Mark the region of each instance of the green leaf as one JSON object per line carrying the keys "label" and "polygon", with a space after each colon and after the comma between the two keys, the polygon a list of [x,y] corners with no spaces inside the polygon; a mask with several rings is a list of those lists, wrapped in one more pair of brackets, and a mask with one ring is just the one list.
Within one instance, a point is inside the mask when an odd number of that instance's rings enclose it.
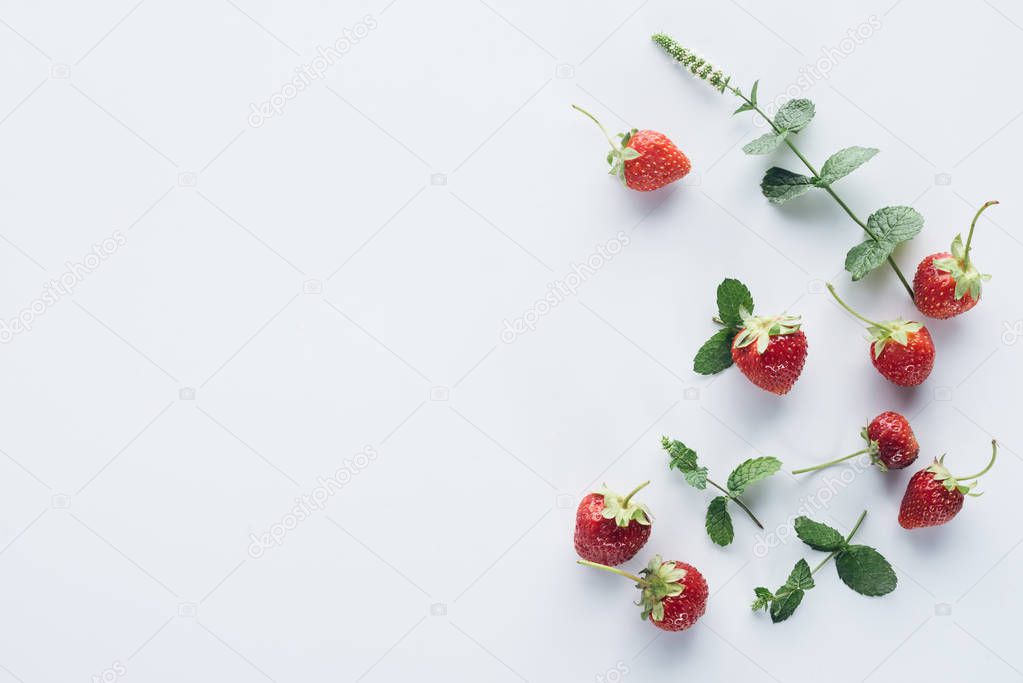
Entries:
{"label": "green leaf", "polygon": [[743,146],[743,151],[748,155],[760,155],[767,154],[777,149],[784,140],[787,133],[784,130],[780,135],[773,132],[766,133]]}
{"label": "green leaf", "polygon": [[754,106],[756,106],[758,102],[757,97],[758,88],[759,84],[759,80],[755,80],[755,81],[751,89],[750,99]]}
{"label": "green leaf", "polygon": [[713,542],[721,546],[728,546],[734,538],[734,532],[731,517],[727,509],[728,498],[724,496],[718,496],[713,499],[708,507],[706,519],[706,527],[708,534]]}
{"label": "green leaf", "polygon": [[845,269],[851,273],[854,281],[862,278],[872,270],[884,263],[898,245],[916,236],[922,230],[924,219],[915,209],[905,206],[884,207],[873,213],[868,219],[867,226],[876,239],[871,238],[854,247],[848,252],[845,263]]}
{"label": "green leaf", "polygon": [[754,305],[752,295],[746,286],[737,279],[727,278],[720,283],[717,289],[717,303],[720,320],[727,326],[736,328],[742,326],[742,320],[740,314],[740,308],[744,308],[749,313],[753,313]]}
{"label": "green leaf", "polygon": [[736,467],[728,477],[727,487],[732,495],[740,495],[751,484],[772,475],[780,469],[782,464],[777,458],[766,456],[747,460]]}
{"label": "green leaf", "polygon": [[794,525],[797,536],[806,544],[815,550],[824,551],[834,551],[841,548],[846,544],[843,535],[835,529],[825,524],[814,521],[804,516],[799,516],[795,521]]}
{"label": "green leaf", "polygon": [[757,611],[761,609],[768,609],[769,605],[775,598],[774,594],[769,590],[764,587],[754,587],[755,599],[751,606],[752,611]]}
{"label": "green leaf", "polygon": [[848,175],[875,156],[879,150],[875,148],[869,148],[853,146],[841,150],[827,159],[822,168],[818,179],[815,184],[819,187],[825,187]]}
{"label": "green leaf", "polygon": [[774,124],[783,131],[797,132],[806,127],[814,117],[815,111],[814,103],[807,99],[796,99],[786,102],[775,115]]}
{"label": "green leaf", "polygon": [[694,371],[700,374],[707,375],[715,374],[731,366],[733,362],[731,351],[732,342],[736,334],[735,330],[726,328],[718,331],[699,349],[694,359]]}
{"label": "green leaf", "polygon": [[733,113],[733,116],[743,112],[750,111],[754,110],[754,107],[746,103],[741,104]]}
{"label": "green leaf", "polygon": [[813,187],[813,178],[805,176],[777,167],[771,167],[766,172],[761,183],[762,193],[773,203],[780,204],[803,194]]}
{"label": "green leaf", "polygon": [[668,453],[670,457],[669,469],[675,469],[681,472],[688,483],[695,488],[702,490],[706,488],[708,468],[698,465],[696,452],[678,440],[670,440],[666,437],[662,437],[662,446]]}
{"label": "green leaf", "polygon": [[796,589],[783,595],[778,595],[771,605],[770,610],[771,619],[773,623],[779,623],[790,617],[794,612],[801,602],[805,591]]}
{"label": "green leaf", "polygon": [[869,596],[880,596],[890,593],[896,588],[897,582],[896,574],[886,559],[876,549],[862,545],[851,545],[836,555],[835,560],[837,570],[840,577],[851,589],[861,594]]}
{"label": "green leaf", "polygon": [[815,584],[808,564],[805,559],[800,559],[795,565],[786,582],[786,586],[794,590],[808,590],[813,588]]}

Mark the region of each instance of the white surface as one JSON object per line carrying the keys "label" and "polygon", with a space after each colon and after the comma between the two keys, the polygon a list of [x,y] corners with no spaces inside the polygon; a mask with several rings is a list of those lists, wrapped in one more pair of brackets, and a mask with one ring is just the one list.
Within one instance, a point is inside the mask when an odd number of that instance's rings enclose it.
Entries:
{"label": "white surface", "polygon": [[[503,680],[898,681],[930,674],[998,681],[1020,679],[1018,483],[1023,474],[1017,389],[1021,373],[1018,174],[1023,98],[1011,79],[1022,52],[1023,11],[1007,2],[723,3],[667,2],[297,2],[104,2],[0,4],[4,88],[0,92],[0,317],[10,320],[105,237],[124,234],[125,243],[0,350],[6,389],[0,396],[0,683],[116,679],[147,681]],[[647,39],[656,29],[670,32],[770,99],[873,15],[872,34],[809,88],[818,116],[799,141],[814,161],[851,144],[878,146],[882,153],[839,187],[861,216],[886,204],[911,203],[927,217],[926,230],[897,256],[908,274],[922,255],[944,249],[984,199],[1003,200],[978,227],[975,257],[994,276],[978,309],[958,321],[931,324],[939,359],[929,382],[914,391],[897,391],[873,372],[861,329],[820,291],[829,278],[866,313],[885,318],[915,313],[887,270],[854,285],[842,273],[843,255],[861,233],[819,192],[779,209],[764,202],[756,186],[767,165],[799,166],[788,154],[747,159],[738,147],[760,131],[748,116],[729,117],[737,103],[681,74]],[[667,471],[658,436],[666,432],[694,446],[719,478],[745,457],[771,453],[795,467],[856,450],[862,423],[885,408],[909,414],[928,458],[947,451],[956,471],[981,467],[992,435],[1003,442],[1003,457],[959,518],[945,528],[909,534],[895,520],[907,473],[856,475],[812,515],[847,529],[864,507],[871,511],[859,535],[898,565],[899,588],[882,600],[859,597],[826,568],[793,619],[778,627],[748,610],[753,585],[779,585],[797,558],[820,555],[792,541],[760,554],[752,525],[736,515],[736,543],[719,550],[702,531],[707,499]],[[714,590],[707,614],[689,634],[662,635],[639,618],[629,582],[578,568],[571,543],[573,507],[600,480],[622,490],[649,477],[643,497],[658,517],[647,549],[698,565]],[[691,357],[712,329],[714,286],[729,274],[750,284],[760,309],[802,313],[811,348],[795,391],[781,400],[752,388],[734,369],[712,380],[691,374]],[[687,182],[650,196],[621,190],[603,171],[604,140],[571,104],[586,105],[616,131],[630,125],[664,130],[693,159]],[[249,126],[250,105],[267,100],[324,46],[362,22],[376,24],[337,64],[260,127]],[[501,330],[621,230],[631,243],[523,336],[503,344]],[[283,519],[297,498],[368,446],[376,455],[317,511],[257,559],[249,540]],[[751,491],[749,501],[772,530],[782,526],[843,471],[798,479],[781,474]]]}

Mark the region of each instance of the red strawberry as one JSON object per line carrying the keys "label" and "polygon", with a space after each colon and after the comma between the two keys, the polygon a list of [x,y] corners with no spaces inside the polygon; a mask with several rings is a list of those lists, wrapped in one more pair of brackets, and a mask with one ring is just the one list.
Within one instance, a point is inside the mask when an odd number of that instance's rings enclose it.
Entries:
{"label": "red strawberry", "polygon": [[874,418],[865,429],[864,436],[869,443],[868,448],[875,463],[883,469],[902,469],[913,463],[917,459],[920,447],[906,418],[897,412],[886,411]]}
{"label": "red strawberry", "polygon": [[794,470],[791,474],[799,474],[822,469],[864,454],[869,454],[873,463],[883,471],[903,468],[915,461],[919,453],[919,446],[912,430],[906,418],[896,412],[886,411],[874,418],[860,433],[867,442],[867,447],[853,453],[831,461],[810,467]]}
{"label": "red strawberry", "polygon": [[[976,479],[988,471],[994,463],[997,451],[997,444],[993,439],[991,460],[980,473],[963,477],[953,477],[943,463],[944,455],[926,468],[914,474],[909,482],[901,504],[898,519],[901,526],[906,529],[913,529],[944,524],[951,520],[963,507],[965,495],[975,496],[980,495],[972,491],[976,484]],[[959,482],[973,480],[965,484]]]}
{"label": "red strawberry", "polygon": [[684,153],[664,134],[650,130],[632,130],[626,133],[617,135],[621,142],[616,142],[602,125],[592,114],[574,104],[573,107],[594,121],[600,128],[609,142],[611,149],[607,156],[607,161],[610,166],[609,174],[618,176],[627,187],[640,191],[652,191],[676,181],[688,174],[691,168],[691,163]]}
{"label": "red strawberry", "polygon": [[620,564],[634,557],[647,541],[651,532],[651,516],[646,506],[631,501],[633,495],[647,485],[649,480],[636,488],[624,498],[604,488],[599,492],[589,494],[582,499],[577,510],[574,543],[577,553],[585,560],[613,566]]}
{"label": "red strawberry", "polygon": [[988,201],[978,210],[971,224],[965,246],[960,235],[956,235],[951,246],[951,253],[945,252],[929,255],[920,262],[914,278],[914,300],[920,312],[929,317],[945,319],[959,315],[973,308],[980,299],[982,282],[989,280],[991,276],[979,272],[970,259],[971,244],[976,223],[983,211],[999,201]]}
{"label": "red strawberry", "polygon": [[733,341],[731,348],[732,359],[746,377],[755,385],[767,391],[780,395],[788,393],[800,375],[806,360],[808,346],[805,334],[799,328],[799,316],[754,317],[742,310],[742,326]]}
{"label": "red strawberry", "polygon": [[690,564],[678,561],[664,561],[657,554],[639,576],[608,566],[580,560],[580,564],[616,573],[631,579],[642,592],[640,604],[642,608],[641,618],[648,619],[657,627],[666,631],[682,631],[691,627],[705,612],[709,591],[707,582],[698,570]]}
{"label": "red strawberry", "polygon": [[898,320],[885,323],[889,329],[871,330],[876,340],[871,349],[871,360],[877,370],[887,379],[898,386],[909,387],[917,386],[926,380],[933,368],[935,357],[934,344],[927,328],[918,323]]}
{"label": "red strawberry", "polygon": [[868,324],[868,331],[871,335],[872,343],[869,350],[871,360],[876,369],[888,380],[899,386],[910,387],[918,385],[927,379],[934,365],[935,351],[933,341],[926,327],[917,322],[900,320],[876,322],[866,318],[855,311],[839,298],[832,284],[827,284],[828,288],[838,303],[851,314]]}

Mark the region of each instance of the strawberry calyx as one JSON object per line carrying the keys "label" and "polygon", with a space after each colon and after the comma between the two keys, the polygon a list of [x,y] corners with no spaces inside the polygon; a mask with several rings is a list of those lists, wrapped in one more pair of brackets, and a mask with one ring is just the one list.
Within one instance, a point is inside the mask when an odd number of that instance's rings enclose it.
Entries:
{"label": "strawberry calyx", "polygon": [[636,584],[642,591],[639,605],[643,607],[641,616],[645,621],[648,617],[654,621],[662,621],[664,617],[663,599],[683,594],[685,586],[682,582],[687,574],[686,570],[678,566],[673,562],[664,562],[660,555],[655,555],[646,567],[640,573],[644,580]]}
{"label": "strawberry calyx", "polygon": [[991,279],[991,275],[979,272],[970,259],[970,253],[973,234],[978,219],[983,211],[1000,202],[993,200],[982,205],[975,215],[971,224],[967,239],[964,246],[961,234],[957,234],[951,245],[951,256],[934,260],[931,265],[937,270],[949,273],[956,283],[954,296],[957,301],[962,299],[968,292],[973,300],[979,300],[981,292],[981,284]]}
{"label": "strawberry calyx", "polygon": [[883,472],[888,470],[887,465],[880,459],[879,454],[880,450],[878,441],[870,439],[868,431],[868,426],[864,426],[861,431],[862,438],[866,441],[867,445],[865,452],[870,457],[872,464],[878,467]]}
{"label": "strawberry calyx", "polygon": [[907,347],[909,341],[908,336],[912,333],[916,333],[924,327],[921,323],[899,319],[888,321],[878,322],[865,317],[850,307],[845,301],[840,298],[831,283],[827,283],[827,288],[839,305],[852,315],[867,324],[867,329],[873,341],[873,353],[875,358],[879,357],[888,342],[893,341]]}
{"label": "strawberry calyx", "polygon": [[572,107],[592,120],[602,131],[611,148],[606,157],[607,162],[610,166],[609,174],[617,176],[623,184],[626,184],[625,171],[625,162],[639,158],[643,154],[628,145],[632,138],[638,131],[634,128],[625,133],[618,133],[617,140],[610,135],[606,129],[594,115],[573,103]]}
{"label": "strawberry calyx", "polygon": [[800,316],[792,315],[765,316],[755,317],[743,307],[739,307],[739,313],[742,323],[742,327],[733,342],[736,348],[742,348],[750,345],[755,342],[758,355],[765,352],[772,336],[785,335],[797,332],[800,328]]}
{"label": "strawberry calyx", "polygon": [[871,323],[867,329],[874,342],[873,351],[875,358],[879,357],[888,342],[893,341],[903,346],[908,346],[908,335],[917,332],[924,327],[918,322],[899,319],[877,323]]}
{"label": "strawberry calyx", "polygon": [[685,587],[682,582],[687,574],[686,570],[678,566],[673,562],[664,562],[660,555],[655,555],[645,569],[641,570],[638,576],[617,568],[585,560],[577,560],[577,564],[609,572],[631,579],[642,592],[640,602],[635,603],[643,608],[641,616],[644,620],[662,621],[664,617],[663,599],[683,594]]}
{"label": "strawberry calyx", "polygon": [[976,474],[958,477],[952,475],[950,471],[944,466],[944,454],[925,469],[932,474],[934,479],[939,482],[949,491],[957,491],[962,494],[977,497],[983,494],[973,491],[977,484],[977,479],[990,470],[996,460],[997,452],[997,442],[992,439],[992,454],[985,468]]}
{"label": "strawberry calyx", "polygon": [[600,513],[604,519],[614,519],[617,526],[626,528],[632,520],[642,525],[647,525],[651,523],[652,516],[646,505],[632,501],[633,495],[650,483],[650,481],[646,481],[635,488],[624,497],[607,489],[606,484],[596,493],[604,498],[604,506]]}

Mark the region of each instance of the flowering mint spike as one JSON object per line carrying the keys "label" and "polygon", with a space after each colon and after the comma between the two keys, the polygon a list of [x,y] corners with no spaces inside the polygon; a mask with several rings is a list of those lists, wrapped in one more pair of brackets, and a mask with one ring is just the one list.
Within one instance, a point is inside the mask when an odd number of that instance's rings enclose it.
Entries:
{"label": "flowering mint spike", "polygon": [[705,60],[681,45],[669,36],[660,33],[652,36],[652,40],[660,46],[681,66],[702,80],[706,81],[719,92],[724,93],[731,78]]}
{"label": "flowering mint spike", "polygon": [[[834,181],[848,174],[877,151],[870,148],[849,148],[839,153],[820,171],[800,152],[791,135],[807,125],[815,113],[814,105],[807,99],[796,99],[785,104],[777,117],[771,118],[758,105],[756,81],[748,95],[738,86],[731,84],[731,78],[667,35],[659,33],[651,37],[672,59],[722,93],[728,91],[743,102],[732,114],[754,111],[770,126],[770,132],[745,146],[746,154],[766,154],[785,144],[807,168],[811,175],[805,176],[776,167],[769,170],[761,185],[764,194],[771,202],[779,204],[805,193],[814,187],[823,188],[856,224],[866,232],[871,240],[849,251],[846,262],[855,281],[886,261],[892,268],[911,299],[915,297],[913,289],[891,254],[893,243],[889,235],[877,235],[873,226],[859,218],[830,186]],[[722,366],[723,355],[713,353],[717,344],[705,347],[704,366]],[[957,294],[960,302],[967,292],[977,291],[979,296],[980,280],[965,283]],[[915,232],[897,241],[903,241],[915,236]],[[970,243],[968,238],[964,251],[968,254]]]}

